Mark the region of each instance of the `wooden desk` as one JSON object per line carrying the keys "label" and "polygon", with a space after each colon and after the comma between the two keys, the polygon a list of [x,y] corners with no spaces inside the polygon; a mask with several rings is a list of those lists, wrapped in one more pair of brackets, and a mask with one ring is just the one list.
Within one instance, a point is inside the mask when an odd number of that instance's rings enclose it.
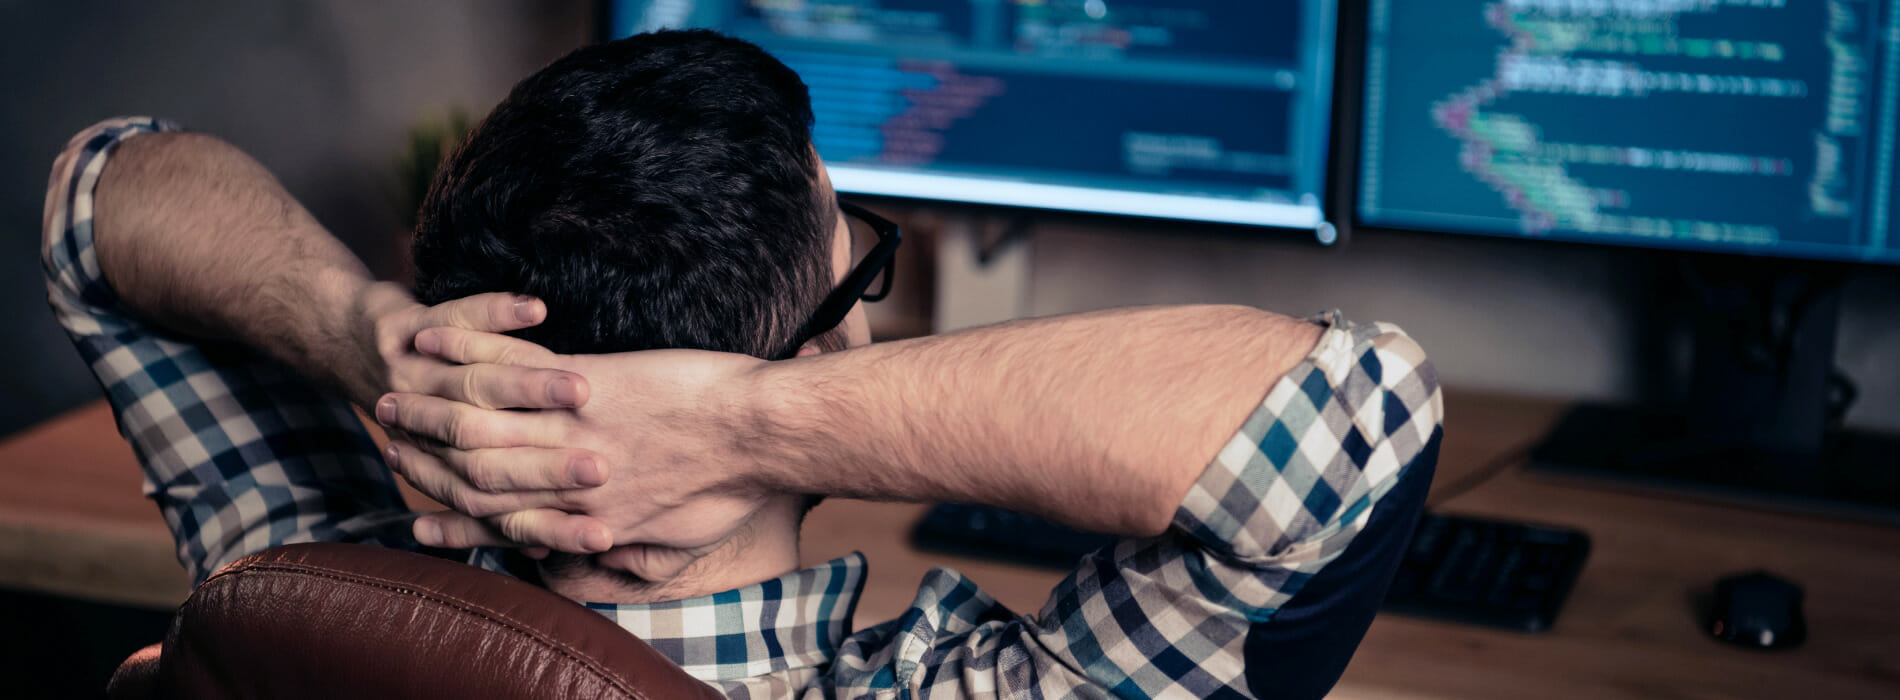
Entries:
{"label": "wooden desk", "polygon": [[172,540],[155,505],[141,497],[141,474],[130,447],[118,434],[109,405],[102,399],[0,441],[0,528],[0,587],[46,592],[87,599],[155,608],[172,607],[183,602],[189,591],[189,580],[173,553]]}
{"label": "wooden desk", "polygon": [[[1511,469],[1442,506],[1447,511],[1541,521],[1584,529],[1595,539],[1591,559],[1554,630],[1543,635],[1525,635],[1391,616],[1379,617],[1333,696],[1339,698],[1536,698],[1900,697],[1900,610],[1890,592],[1900,590],[1900,530],[1550,483]],[[45,423],[0,445],[0,585],[152,606],[176,605],[185,595],[185,582],[156,509],[139,495],[137,468],[102,402]],[[805,525],[804,559],[813,564],[858,549],[871,559],[870,576],[857,614],[861,627],[891,618],[907,605],[921,576],[934,564],[958,568],[1019,612],[1037,611],[1060,573],[915,552],[904,542],[909,526],[925,509],[919,505],[831,501],[812,512]],[[1723,574],[1761,567],[1795,578],[1806,587],[1810,640],[1790,653],[1754,653],[1713,642],[1700,632],[1690,612],[1690,598]],[[1447,434],[1435,489],[1460,481],[1460,477],[1534,440],[1562,411],[1560,403],[1454,392],[1448,398]]]}
{"label": "wooden desk", "polygon": [[[157,506],[143,497],[141,473],[131,448],[118,433],[110,405],[101,399],[0,441],[0,527],[0,586],[141,607],[170,608],[184,602],[189,593],[189,579],[177,559],[171,537]],[[419,510],[438,510],[442,507],[403,483],[401,488],[409,504]],[[379,446],[385,441],[382,430],[371,421],[365,424]]]}
{"label": "wooden desk", "polygon": [[[1594,539],[1590,560],[1552,632],[1528,635],[1387,615],[1378,617],[1332,697],[1351,699],[1416,698],[1900,698],[1900,529],[1851,524],[1549,482],[1512,469],[1441,505],[1442,511],[1538,521],[1582,529]],[[1036,612],[1061,574],[915,552],[901,538],[925,506],[845,502],[822,505],[809,516],[805,532],[806,561],[814,563],[856,547],[870,557],[871,575],[857,614],[861,625],[889,619],[902,610],[921,575],[934,563],[958,568],[1018,612]],[[1794,578],[1806,588],[1810,640],[1799,649],[1778,653],[1753,652],[1715,642],[1702,633],[1691,612],[1691,597],[1728,573],[1761,567]],[[1534,442],[1563,412],[1562,402],[1452,392],[1448,396],[1446,434],[1434,490],[1459,482],[1463,476]]]}

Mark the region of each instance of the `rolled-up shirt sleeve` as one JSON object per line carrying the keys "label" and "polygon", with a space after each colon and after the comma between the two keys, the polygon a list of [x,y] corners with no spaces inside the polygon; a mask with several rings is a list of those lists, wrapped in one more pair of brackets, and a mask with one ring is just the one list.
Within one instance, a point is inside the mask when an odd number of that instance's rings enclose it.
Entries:
{"label": "rolled-up shirt sleeve", "polygon": [[[1260,404],[1192,486],[1176,512],[1171,532],[1159,538],[1126,541],[1089,559],[1056,592],[1040,616],[1037,640],[1097,683],[1122,696],[1251,697],[1259,678],[1249,679],[1248,635],[1259,625],[1269,625],[1290,601],[1353,544],[1374,510],[1410,469],[1429,475],[1439,433],[1443,405],[1434,373],[1421,348],[1401,330],[1388,324],[1351,324],[1330,312],[1317,319],[1328,327],[1307,359],[1273,384]],[[1327,654],[1349,657],[1364,627],[1359,632]],[[1382,591],[1387,581],[1372,581],[1373,590]]]}
{"label": "rolled-up shirt sleeve", "polygon": [[1304,579],[1345,548],[1364,524],[1373,507],[1395,485],[1401,472],[1423,454],[1440,429],[1442,403],[1435,376],[1419,346],[1394,325],[1334,326],[1305,362],[1279,381],[1188,492],[1176,514],[1173,525],[1224,566],[1209,566],[1207,576],[1252,616],[1264,616],[1298,591]]}
{"label": "rolled-up shirt sleeve", "polygon": [[142,116],[103,121],[75,135],[55,162],[43,217],[42,261],[51,307],[110,400],[122,435],[132,446],[144,472],[144,494],[156,502],[174,536],[178,558],[197,582],[236,558],[280,544],[313,541],[351,541],[414,548],[404,525],[412,516],[360,421],[346,402],[322,393],[267,357],[236,345],[195,341],[145,324],[126,311],[100,269],[93,247],[93,194],[115,146],[141,134],[180,130],[174,123]]}
{"label": "rolled-up shirt sleeve", "polygon": [[[1397,326],[1349,323],[1330,312],[1316,319],[1328,327],[1307,359],[1272,384],[1264,398],[1186,494],[1167,533],[1153,538],[1127,539],[1084,558],[1034,617],[1015,615],[962,575],[947,569],[932,570],[903,618],[856,634],[846,644],[830,678],[836,696],[859,697],[907,687],[915,696],[1098,697],[1318,697],[1331,687],[1365,631],[1396,565],[1394,541],[1408,537],[1436,459],[1443,404],[1433,371],[1420,347]],[[1290,671],[1270,660],[1298,660]],[[1374,540],[1361,539],[1374,522]]]}

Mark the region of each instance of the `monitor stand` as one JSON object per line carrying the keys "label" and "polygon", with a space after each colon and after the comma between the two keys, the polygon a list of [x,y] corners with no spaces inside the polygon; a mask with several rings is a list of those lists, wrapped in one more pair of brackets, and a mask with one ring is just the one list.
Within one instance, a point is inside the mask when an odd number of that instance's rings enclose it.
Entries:
{"label": "monitor stand", "polygon": [[1749,259],[1714,259],[1693,262],[1684,275],[1695,302],[1681,318],[1688,322],[1691,339],[1686,397],[1644,405],[1583,404],[1567,414],[1531,455],[1532,471],[1759,506],[1900,525],[1900,437],[1839,429],[1839,419],[1856,390],[1836,373],[1833,362],[1843,274],[1841,268]]}

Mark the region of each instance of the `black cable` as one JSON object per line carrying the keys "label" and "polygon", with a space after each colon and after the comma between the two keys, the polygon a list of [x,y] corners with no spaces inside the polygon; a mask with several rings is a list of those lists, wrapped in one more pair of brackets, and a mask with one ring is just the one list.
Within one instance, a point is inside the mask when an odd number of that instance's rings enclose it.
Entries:
{"label": "black cable", "polygon": [[[1769,329],[1769,336],[1773,343],[1778,371],[1783,371],[1794,354],[1794,344],[1799,336],[1799,331],[1809,322],[1809,316],[1820,300],[1837,291],[1844,285],[1845,276],[1836,272],[1811,274],[1803,287],[1789,303],[1782,328],[1776,329],[1771,325]],[[1765,306],[1771,313],[1774,305],[1772,297]]]}
{"label": "black cable", "polygon": [[[1775,375],[1777,395],[1781,394],[1795,351],[1795,345],[1814,310],[1826,297],[1839,291],[1846,284],[1847,274],[1839,268],[1824,268],[1806,273],[1794,295],[1784,304],[1779,301],[1773,281],[1744,283],[1757,314],[1731,314],[1731,320],[1740,323],[1734,329],[1738,364]],[[1837,366],[1830,366],[1828,379],[1827,419],[1830,424],[1838,424],[1859,397],[1858,386]],[[1714,286],[1696,266],[1684,263],[1680,269],[1690,291],[1705,309],[1724,309]]]}
{"label": "black cable", "polygon": [[1428,498],[1425,508],[1431,510],[1480,486],[1506,471],[1511,467],[1524,463],[1533,451],[1533,445],[1528,444],[1508,451],[1496,457],[1449,485],[1434,490],[1432,494],[1436,498]]}
{"label": "black cable", "polygon": [[1849,375],[1837,368],[1829,376],[1829,395],[1828,420],[1831,425],[1837,425],[1843,420],[1858,398],[1859,392],[1858,386]]}
{"label": "black cable", "polygon": [[977,259],[979,266],[987,266],[995,259],[1014,246],[1026,240],[1032,235],[1036,222],[1036,218],[1024,215],[1012,218],[1004,223],[999,233],[990,234],[991,227],[986,221],[979,233]]}
{"label": "black cable", "polygon": [[[1845,275],[1838,272],[1813,275],[1807,284],[1789,304],[1788,317],[1780,337],[1775,340],[1776,367],[1777,375],[1785,379],[1788,364],[1792,359],[1795,342],[1811,311],[1824,296],[1838,291],[1845,283]],[[1827,380],[1826,419],[1829,425],[1838,425],[1859,397],[1858,385],[1848,375],[1830,360]]]}

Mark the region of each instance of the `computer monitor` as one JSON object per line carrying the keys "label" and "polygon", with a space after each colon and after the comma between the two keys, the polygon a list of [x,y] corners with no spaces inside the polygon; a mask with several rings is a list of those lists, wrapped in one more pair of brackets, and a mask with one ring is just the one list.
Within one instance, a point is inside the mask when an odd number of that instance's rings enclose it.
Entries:
{"label": "computer monitor", "polygon": [[1896,122],[1900,120],[1900,21],[1894,0],[1351,0],[1342,8],[1341,109],[1349,142],[1339,147],[1337,207],[1351,213],[1350,226],[1697,251],[1683,256],[1683,279],[1700,301],[1676,320],[1693,340],[1681,398],[1620,407],[1587,406],[1572,413],[1537,451],[1535,462],[1544,468],[1625,478],[1673,488],[1900,519],[1900,469],[1890,468],[1895,443],[1833,429],[1854,389],[1832,365],[1840,278],[1861,265],[1900,264],[1900,235],[1896,235]]}
{"label": "computer monitor", "polygon": [[799,73],[810,88],[815,115],[814,141],[839,192],[929,200],[1310,230],[1331,243],[1331,227],[1322,215],[1335,36],[1333,0],[630,0],[605,3],[604,32],[609,39],[661,28],[706,27],[759,44]]}
{"label": "computer monitor", "polygon": [[1900,97],[1893,4],[1885,0],[1369,0],[1365,28],[1356,216],[1366,226],[1554,239],[1814,259],[1900,263],[1900,237],[1894,231],[1896,99]]}

